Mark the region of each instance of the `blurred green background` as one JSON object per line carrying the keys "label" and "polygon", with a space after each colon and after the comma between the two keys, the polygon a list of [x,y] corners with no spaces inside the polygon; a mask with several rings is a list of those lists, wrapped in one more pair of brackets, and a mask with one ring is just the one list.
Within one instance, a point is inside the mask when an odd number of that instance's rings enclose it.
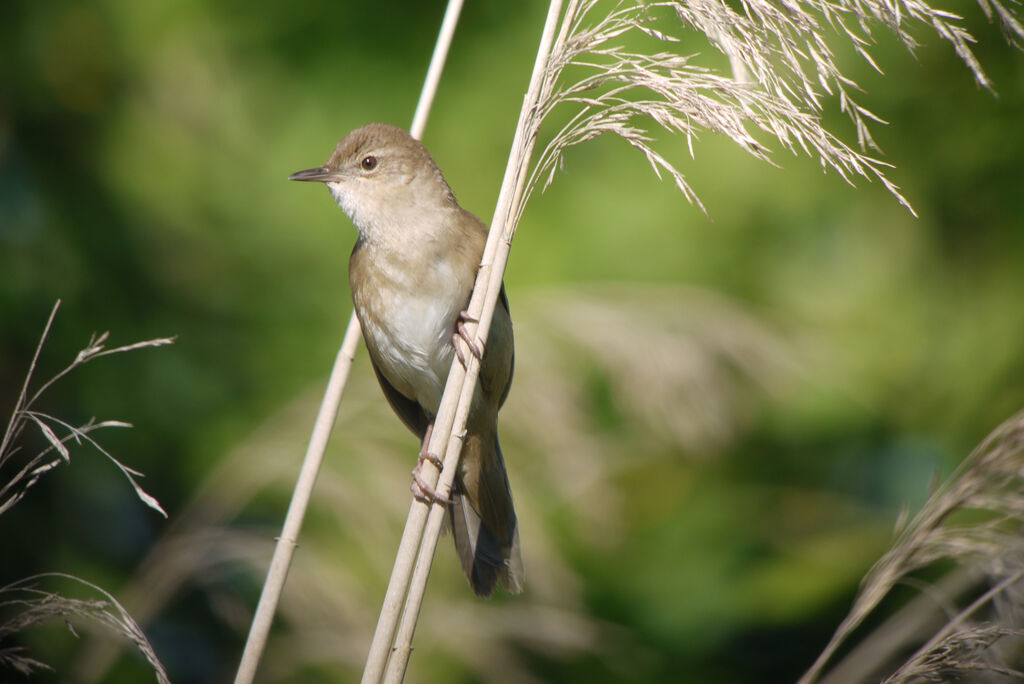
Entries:
{"label": "blurred green background", "polygon": [[[963,8],[999,97],[979,89],[950,47],[923,31],[914,57],[880,31],[874,53],[884,77],[851,57],[847,67],[865,90],[861,101],[891,124],[873,129],[917,220],[875,183],[852,188],[811,161],[774,148],[779,169],[766,166],[706,134],[690,160],[683,140],[663,139],[659,148],[678,163],[709,210],[709,221],[621,141],[602,139],[572,151],[549,193],[534,198],[520,227],[506,280],[517,332],[517,378],[500,424],[521,523],[529,589],[522,597],[477,601],[465,585],[447,540],[442,540],[410,670],[409,681],[791,682],[809,665],[845,613],[860,577],[885,548],[900,506],[921,504],[934,474],[946,474],[994,427],[1024,403],[1024,60],[969,2]],[[11,0],[0,5],[0,410],[11,410],[49,310],[58,297],[64,302],[41,358],[36,382],[56,373],[95,333],[110,330],[112,345],[177,334],[175,346],[98,360],[50,389],[39,408],[75,424],[92,417],[131,421],[136,428],[100,436],[111,453],[148,475],[144,484],[171,515],[165,521],[141,504],[113,466],[83,446],[0,521],[0,585],[39,571],[72,572],[113,592],[139,618],[175,683],[230,680],[318,401],[350,311],[346,267],[355,231],[322,189],[285,182],[289,172],[321,164],[341,136],[368,121],[409,124],[443,9],[443,3],[286,3]],[[356,681],[406,512],[415,441],[390,414],[360,354],[263,670],[262,681]],[[464,206],[489,220],[544,15],[543,2],[468,2],[424,139]],[[60,624],[23,633],[15,642],[58,669],[38,681],[152,681],[152,675],[130,648],[121,655],[82,624],[79,639]],[[826,117],[845,135],[851,129],[833,103]]]}

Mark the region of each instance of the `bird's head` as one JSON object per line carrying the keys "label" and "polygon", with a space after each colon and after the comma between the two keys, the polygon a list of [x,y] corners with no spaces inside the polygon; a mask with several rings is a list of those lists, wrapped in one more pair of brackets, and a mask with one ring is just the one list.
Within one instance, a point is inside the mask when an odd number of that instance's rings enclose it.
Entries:
{"label": "bird's head", "polygon": [[392,232],[417,222],[416,216],[440,206],[456,204],[454,196],[432,156],[420,142],[399,127],[383,124],[369,124],[352,132],[340,141],[325,165],[293,173],[288,180],[324,182],[337,202],[355,224],[364,238],[370,238],[383,231]]}

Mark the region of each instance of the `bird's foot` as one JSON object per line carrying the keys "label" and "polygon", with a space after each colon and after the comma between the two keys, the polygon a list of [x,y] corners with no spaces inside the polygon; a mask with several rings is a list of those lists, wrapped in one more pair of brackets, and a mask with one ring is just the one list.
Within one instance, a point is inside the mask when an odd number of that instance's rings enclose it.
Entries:
{"label": "bird's foot", "polygon": [[456,331],[452,336],[452,342],[457,356],[460,362],[464,367],[468,367],[466,359],[460,347],[459,341],[464,342],[472,354],[478,361],[482,361],[483,352],[480,347],[472,337],[465,326],[465,323],[478,323],[479,320],[469,315],[468,311],[461,311],[458,318],[456,326]]}
{"label": "bird's foot", "polygon": [[443,469],[443,460],[439,457],[427,451],[426,443],[419,454],[417,465],[414,472],[419,473],[424,462],[429,462],[436,467],[439,472]]}
{"label": "bird's foot", "polygon": [[413,494],[414,498],[423,503],[430,505],[435,503],[450,504],[455,503],[452,499],[441,496],[437,490],[423,479],[420,472],[422,461],[412,471],[412,476],[413,480],[410,487]]}
{"label": "bird's foot", "polygon": [[412,471],[413,481],[411,485],[411,491],[416,499],[429,505],[436,502],[445,503],[452,503],[449,499],[440,496],[434,487],[428,484],[422,477],[422,469],[425,462],[431,463],[440,474],[443,468],[443,462],[441,458],[429,451],[429,442],[433,427],[432,421],[428,427],[419,453],[416,467]]}

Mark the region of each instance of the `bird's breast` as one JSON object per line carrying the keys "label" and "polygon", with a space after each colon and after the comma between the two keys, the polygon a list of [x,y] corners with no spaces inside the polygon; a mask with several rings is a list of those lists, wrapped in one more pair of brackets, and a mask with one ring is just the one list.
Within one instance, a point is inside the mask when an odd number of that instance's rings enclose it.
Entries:
{"label": "bird's breast", "polygon": [[448,263],[440,262],[418,274],[406,264],[380,258],[365,264],[353,263],[353,267],[361,266],[352,276],[353,298],[367,345],[380,371],[399,392],[417,401],[429,411],[436,414],[453,354],[451,337],[459,311],[464,307],[467,294]]}

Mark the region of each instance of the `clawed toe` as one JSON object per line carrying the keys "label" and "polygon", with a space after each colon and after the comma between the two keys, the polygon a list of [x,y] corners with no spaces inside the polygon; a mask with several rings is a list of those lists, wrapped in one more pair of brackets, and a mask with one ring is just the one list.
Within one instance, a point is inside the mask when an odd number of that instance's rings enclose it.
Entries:
{"label": "clawed toe", "polygon": [[443,460],[428,450],[429,441],[433,426],[432,422],[428,428],[419,454],[416,467],[411,472],[413,480],[411,484],[411,491],[416,499],[429,505],[435,503],[453,503],[448,499],[440,496],[434,487],[428,484],[422,477],[422,467],[425,462],[429,462],[440,472],[443,468]]}
{"label": "clawed toe", "polygon": [[439,494],[436,489],[423,480],[419,472],[419,466],[411,472],[413,480],[410,487],[414,497],[423,503],[430,505],[437,503],[448,504],[453,504],[454,501]]}
{"label": "clawed toe", "polygon": [[472,354],[478,361],[482,361],[483,351],[470,334],[465,326],[465,322],[474,323],[479,323],[478,319],[470,316],[467,311],[460,312],[458,321],[456,325],[456,331],[452,337],[452,342],[457,356],[461,364],[465,367],[467,366],[466,359],[460,347],[459,341],[464,342]]}
{"label": "clawed toe", "polygon": [[423,463],[425,462],[429,462],[433,465],[440,471],[443,469],[443,462],[441,458],[425,450],[420,452],[415,472],[419,473]]}

